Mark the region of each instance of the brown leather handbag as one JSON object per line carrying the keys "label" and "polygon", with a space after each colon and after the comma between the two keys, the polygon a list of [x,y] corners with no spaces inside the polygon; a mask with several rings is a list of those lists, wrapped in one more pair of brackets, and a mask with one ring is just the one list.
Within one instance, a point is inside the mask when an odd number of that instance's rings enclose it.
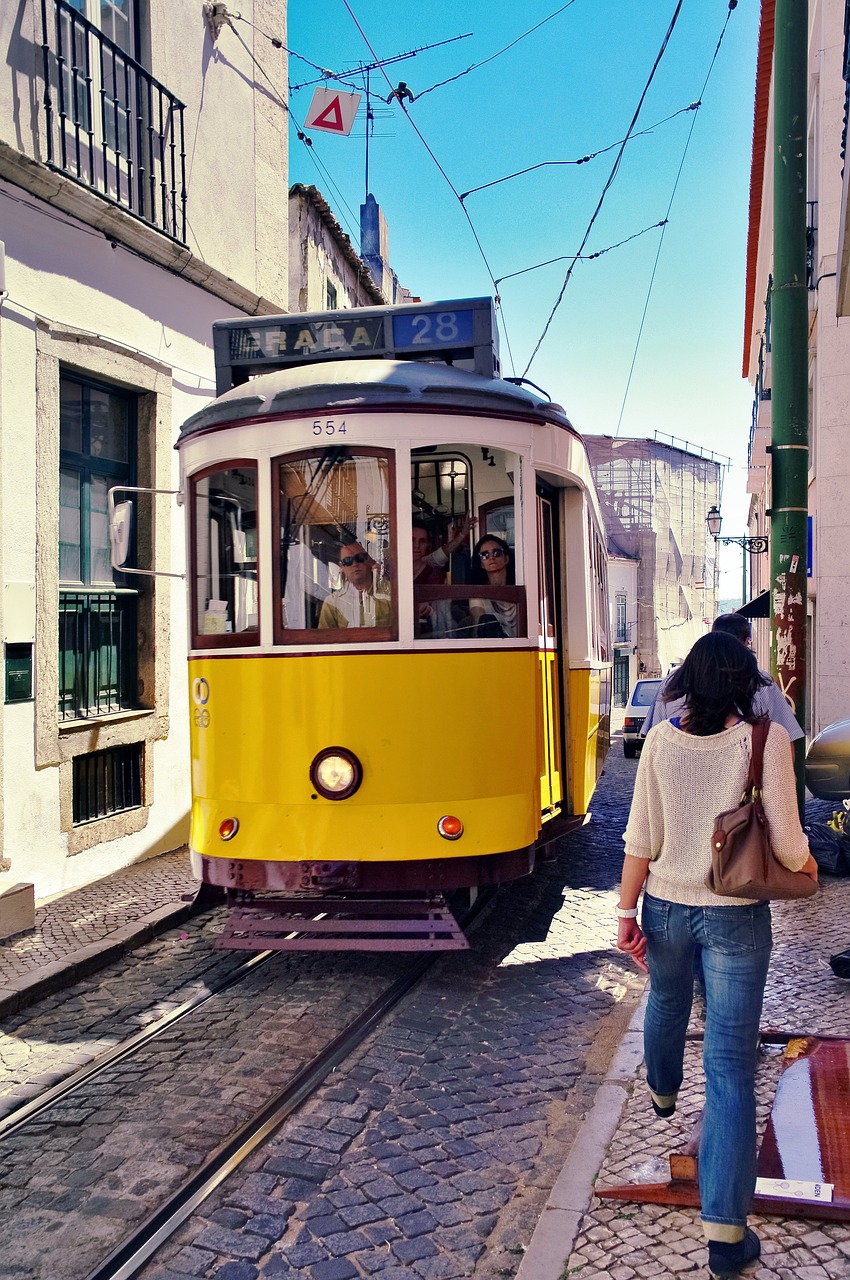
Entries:
{"label": "brown leather handbag", "polygon": [[763,717],[753,725],[751,761],[745,789],[738,807],[718,815],[712,837],[712,863],[703,883],[718,896],[743,898],[762,901],[811,897],[817,890],[817,883],[802,873],[792,871],[779,862],[771,850],[768,823],[761,803],[763,755],[770,721]]}

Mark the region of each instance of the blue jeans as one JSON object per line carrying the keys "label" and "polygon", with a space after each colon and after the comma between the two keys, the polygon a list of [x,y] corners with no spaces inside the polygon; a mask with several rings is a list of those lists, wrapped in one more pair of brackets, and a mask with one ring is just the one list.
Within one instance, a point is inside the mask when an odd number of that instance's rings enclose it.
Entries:
{"label": "blue jeans", "polygon": [[644,895],[641,926],[646,936],[650,986],[644,1034],[647,1075],[650,1088],[656,1095],[676,1095],[682,1083],[685,1037],[692,1004],[694,960],[701,955],[706,995],[704,1058],[706,1097],[699,1153],[699,1180],[702,1222],[743,1228],[755,1186],[756,1122],[754,1083],[760,1018],[772,941],[769,905],[690,907]]}

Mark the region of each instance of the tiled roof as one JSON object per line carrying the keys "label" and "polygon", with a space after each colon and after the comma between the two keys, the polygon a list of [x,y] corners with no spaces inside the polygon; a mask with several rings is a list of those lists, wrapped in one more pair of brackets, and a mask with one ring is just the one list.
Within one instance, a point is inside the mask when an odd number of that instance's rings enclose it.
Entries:
{"label": "tiled roof", "polygon": [[774,41],[775,0],[762,0],[756,79],[747,245],[745,307],[743,339],[743,377],[749,373],[749,355],[755,303],[756,272],[761,221],[765,158],[768,143],[767,128],[772,72]]}
{"label": "tiled roof", "polygon": [[384,304],[386,300],[381,292],[375,285],[366,265],[354,249],[348,236],[343,230],[321,192],[315,186],[296,183],[289,190],[289,197],[302,198],[312,204],[323,222],[339,246],[341,253],[352,267],[360,283],[375,304]]}

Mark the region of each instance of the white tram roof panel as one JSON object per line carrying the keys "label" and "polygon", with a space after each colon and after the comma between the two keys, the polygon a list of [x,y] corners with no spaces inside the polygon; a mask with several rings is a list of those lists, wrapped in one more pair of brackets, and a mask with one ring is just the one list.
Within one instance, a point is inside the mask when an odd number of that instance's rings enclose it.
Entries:
{"label": "white tram roof panel", "polygon": [[374,408],[394,408],[404,411],[429,411],[440,408],[507,416],[541,424],[554,424],[573,433],[574,429],[562,407],[521,386],[498,377],[485,377],[437,360],[359,359],[295,365],[264,373],[230,389],[185,421],[181,429],[179,443],[198,433],[231,425],[241,419],[297,413],[329,413]]}

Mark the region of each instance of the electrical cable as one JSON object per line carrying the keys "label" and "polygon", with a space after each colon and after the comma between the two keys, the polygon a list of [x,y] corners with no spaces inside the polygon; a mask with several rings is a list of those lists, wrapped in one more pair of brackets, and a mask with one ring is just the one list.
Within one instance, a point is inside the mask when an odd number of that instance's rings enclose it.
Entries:
{"label": "electrical cable", "polygon": [[[296,126],[298,140],[302,142],[310,155],[319,173],[323,176],[356,223],[357,217],[350,208],[327,170],[323,166],[314,150],[313,140],[307,137],[281,92],[240,34],[233,27],[234,35],[247,53],[255,67],[265,78],[272,90],[276,100]],[[354,232],[349,224],[347,231],[353,242],[359,245],[360,241],[359,230]],[[341,223],[345,221],[340,214]]]}
{"label": "electrical cable", "polygon": [[[512,371],[516,371],[507,326],[505,322],[495,278],[477,231],[459,193],[408,111],[400,94],[397,99],[405,116],[457,200],[465,216],[494,289],[495,301],[501,315],[501,320]],[[351,7],[349,0],[342,0],[376,63],[376,67],[384,77],[391,91],[395,90],[382,64]]]}
{"label": "electrical cable", "polygon": [[[665,218],[661,224],[661,231],[655,259],[651,273],[645,301],[619,415],[613,437],[618,437],[633,376],[659,262],[670,214],[684,166],[697,120],[695,113],[690,125],[668,204]],[[737,6],[737,0],[729,0],[726,18],[707,71],[700,96],[700,103],[704,96],[708,83],[717,60],[724,37],[730,21],[732,12]]]}
{"label": "electrical cable", "polygon": [[322,67],[309,59],[286,46],[280,38],[272,35],[239,13],[228,12],[228,17],[232,20],[243,22],[257,32],[267,40],[277,49],[289,56],[303,62],[307,65],[321,73],[322,79],[340,80],[331,70]]}
{"label": "electrical cable", "polygon": [[606,248],[587,255],[566,254],[520,270],[498,278],[495,284],[500,285],[502,282],[566,259],[571,258],[583,261],[590,261],[598,258],[646,234],[650,231],[665,226],[664,220],[645,228]]}
{"label": "electrical cable", "polygon": [[628,141],[651,134],[656,129],[672,120],[681,114],[698,110],[701,102],[693,102],[643,130],[633,133],[630,139],[620,140],[576,159],[544,161],[471,189],[461,194],[461,200],[465,200],[468,196],[545,167],[556,166],[577,166],[588,162],[623,144],[624,141]]}
{"label": "electrical cable", "polygon": [[138,348],[115,336],[107,335],[59,320],[46,316],[7,294],[2,303],[11,305],[49,326],[58,324],[76,332],[123,349],[131,353],[166,367],[172,371],[176,371],[197,379],[201,390],[200,383],[205,382],[211,387],[215,386],[215,380],[207,374],[186,368],[165,360],[161,356]]}
{"label": "electrical cable", "polygon": [[[416,47],[412,50],[386,58],[374,66],[370,66],[360,63],[355,67],[344,70],[342,74],[346,77],[363,76],[369,71],[375,69],[379,66],[385,66],[414,57],[420,53],[471,37],[472,33],[464,33],[429,45]],[[306,87],[310,87],[324,82],[328,79],[347,84],[359,92],[363,86],[357,85],[351,85],[339,75],[326,69],[316,68],[322,71],[322,77],[318,80],[313,80],[290,86],[290,92],[295,93]]]}
{"label": "electrical cable", "polygon": [[605,198],[617,175],[626,145],[635,127],[648,92],[676,25],[683,5],[683,0],[677,0],[676,8],[655,60],[624,139],[620,146],[614,164],[586,230],[577,254],[568,269],[560,291],[542,332],[523,371],[523,376],[527,375],[532,363],[546,336],[556,313],[559,308],[571,278],[575,264],[587,241],[593,226],[601,210]]}
{"label": "electrical cable", "polygon": [[433,91],[457,80],[486,65],[501,56],[541,27],[561,14],[573,4],[576,0],[568,0],[568,2],[524,32],[498,51],[481,62],[472,65],[463,71],[418,93],[416,97],[420,98]]}

